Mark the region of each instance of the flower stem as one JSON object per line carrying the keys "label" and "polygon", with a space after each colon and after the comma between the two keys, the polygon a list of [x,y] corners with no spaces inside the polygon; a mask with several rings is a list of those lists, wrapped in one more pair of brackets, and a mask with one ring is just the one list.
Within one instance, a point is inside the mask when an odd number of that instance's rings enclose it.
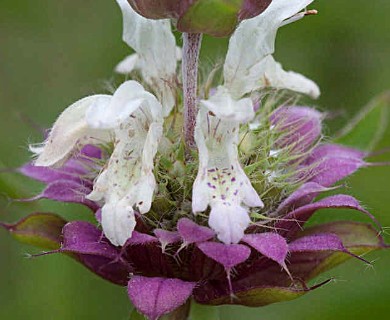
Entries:
{"label": "flower stem", "polygon": [[183,33],[183,56],[182,67],[183,85],[184,107],[184,137],[187,152],[195,147],[194,130],[195,132],[196,118],[198,109],[197,104],[197,93],[198,63],[202,37],[202,34],[192,33]]}

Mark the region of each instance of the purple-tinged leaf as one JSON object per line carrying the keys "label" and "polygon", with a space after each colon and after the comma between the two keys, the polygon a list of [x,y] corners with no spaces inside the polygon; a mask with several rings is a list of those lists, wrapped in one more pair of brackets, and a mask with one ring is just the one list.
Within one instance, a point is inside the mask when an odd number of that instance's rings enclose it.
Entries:
{"label": "purple-tinged leaf", "polygon": [[91,193],[91,188],[85,186],[81,184],[74,181],[64,180],[61,180],[51,183],[44,189],[42,193],[34,197],[27,199],[18,199],[18,201],[24,202],[40,200],[41,199],[49,199],[61,202],[65,202],[76,203],[82,204],[88,207],[92,210],[95,211],[99,209],[99,207],[96,203],[85,198],[87,194]]}
{"label": "purple-tinged leaf", "polygon": [[303,226],[306,222],[317,210],[329,208],[336,209],[343,208],[347,209],[351,209],[362,212],[366,215],[381,228],[379,223],[371,213],[362,208],[357,200],[351,196],[345,195],[337,195],[325,198],[312,204],[306,205],[295,210],[286,215],[283,219],[276,223],[275,227],[279,230],[279,234],[283,236],[291,239]]}
{"label": "purple-tinged leaf", "polygon": [[341,240],[336,234],[316,234],[300,238],[289,244],[289,252],[308,252],[331,251],[338,251],[346,253],[368,264],[369,262],[360,257],[355,255],[347,250],[344,246]]}
{"label": "purple-tinged leaf", "polygon": [[294,192],[282,202],[279,206],[276,211],[276,215],[279,215],[283,213],[287,212],[287,210],[295,209],[312,202],[317,195],[322,192],[328,191],[330,189],[323,186],[314,182],[308,182],[303,184],[299,189]]}
{"label": "purple-tinged leaf", "polygon": [[67,222],[64,219],[57,215],[49,213],[34,213],[14,224],[10,224],[0,223],[0,225],[10,232],[18,241],[39,247],[44,249],[55,250],[60,247],[60,242],[62,229]]}
{"label": "purple-tinged leaf", "polygon": [[119,255],[118,250],[103,238],[102,231],[97,228],[93,225],[87,222],[81,221],[74,221],[76,222],[71,222],[65,225],[63,229],[63,242],[61,247],[61,251],[82,254],[100,256],[112,259],[117,259]]}
{"label": "purple-tinged leaf", "polygon": [[[308,228],[299,234],[297,239],[316,235],[331,234],[339,239],[327,243],[327,247],[341,248],[340,242],[342,243],[346,251],[320,251],[290,252],[287,265],[291,274],[294,279],[301,279],[305,281],[311,280],[318,275],[340,264],[354,256],[355,257],[369,252],[376,249],[385,248],[383,240],[375,229],[370,225],[361,223],[345,221],[340,221]],[[240,290],[245,288],[265,286],[268,287],[288,287],[292,285],[291,279],[285,272],[281,271],[279,266],[267,262],[263,256],[255,260],[251,259],[251,265],[247,267],[241,267],[237,268],[237,276],[233,284],[235,288]],[[318,249],[325,249],[326,244],[322,243],[321,247],[317,246]]]}
{"label": "purple-tinged leaf", "polygon": [[160,243],[162,248],[162,251],[165,252],[166,246],[181,241],[181,238],[178,232],[169,231],[161,229],[156,229],[153,231]]}
{"label": "purple-tinged leaf", "polygon": [[309,288],[301,285],[297,285],[293,287],[268,286],[256,285],[248,286],[246,285],[242,287],[238,283],[234,282],[236,289],[234,293],[235,298],[233,301],[227,289],[220,287],[216,288],[215,286],[210,285],[203,287],[196,288],[193,294],[196,301],[202,304],[215,305],[233,304],[254,307],[266,306],[267,305],[279,302],[290,301],[300,297],[309,292],[323,285],[327,284],[330,280],[328,280]]}
{"label": "purple-tinged leaf", "polygon": [[128,262],[121,258],[121,252],[113,246],[102,236],[102,232],[92,224],[81,221],[76,221],[67,224],[64,228],[63,237],[63,242],[60,251],[69,254],[90,270],[106,280],[119,285],[126,285],[129,274],[132,270]]}
{"label": "purple-tinged leaf", "polygon": [[133,276],[128,284],[128,294],[130,299],[136,308],[150,320],[157,320],[159,317],[172,311],[184,304],[191,295],[196,284],[193,282],[186,282],[178,279],[160,278],[151,278],[140,276]]}
{"label": "purple-tinged leaf", "polygon": [[337,235],[341,240],[344,246],[349,249],[352,249],[356,247],[363,247],[375,249],[376,248],[385,248],[385,244],[383,239],[379,233],[370,224],[358,222],[350,221],[337,221],[333,222],[310,227],[298,233],[296,240],[301,237],[324,233],[331,233]]}
{"label": "purple-tinged leaf", "polygon": [[215,235],[214,231],[208,227],[200,226],[191,220],[187,218],[181,218],[177,224],[177,229],[182,239],[184,244],[187,245],[194,243],[198,243],[207,241],[213,238]]}
{"label": "purple-tinged leaf", "polygon": [[242,240],[264,256],[276,262],[281,266],[287,271],[286,263],[285,262],[288,252],[288,245],[285,239],[277,233],[273,233],[269,232],[270,233],[249,234],[245,235]]}
{"label": "purple-tinged leaf", "polygon": [[290,252],[300,252],[323,251],[346,251],[341,240],[337,235],[333,234],[316,234],[307,236],[300,238],[290,243],[288,247]]}
{"label": "purple-tinged leaf", "polygon": [[[384,242],[382,237],[378,233],[372,226],[368,224],[348,221],[339,221],[311,227],[299,233],[297,241],[302,238],[312,237],[319,234],[332,234],[338,237],[346,250],[356,256],[366,254],[374,250],[382,249],[387,247]],[[314,251],[310,252],[292,252],[289,261],[289,269],[295,277],[300,278],[305,281],[311,280],[320,274],[342,263],[351,258],[351,255],[343,252],[321,251]]]}

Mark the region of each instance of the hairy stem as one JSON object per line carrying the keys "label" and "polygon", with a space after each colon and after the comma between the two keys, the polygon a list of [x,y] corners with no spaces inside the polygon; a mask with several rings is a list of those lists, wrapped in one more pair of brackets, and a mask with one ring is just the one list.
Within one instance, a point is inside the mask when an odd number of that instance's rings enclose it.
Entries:
{"label": "hairy stem", "polygon": [[198,109],[197,104],[197,91],[198,65],[200,48],[201,46],[202,34],[190,33],[183,33],[183,58],[182,65],[183,85],[184,107],[184,136],[187,152],[195,147],[194,133],[195,129],[196,119]]}

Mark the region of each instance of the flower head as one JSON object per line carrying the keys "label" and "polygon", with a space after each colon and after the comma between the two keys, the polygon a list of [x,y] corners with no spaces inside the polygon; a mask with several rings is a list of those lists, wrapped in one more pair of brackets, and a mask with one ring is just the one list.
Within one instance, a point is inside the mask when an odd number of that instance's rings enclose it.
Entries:
{"label": "flower head", "polygon": [[161,0],[157,1],[149,0],[128,0],[133,9],[141,15],[150,19],[164,19],[169,18],[175,20],[178,30],[182,32],[195,33],[203,33],[215,36],[226,36],[231,34],[240,21],[254,17],[260,14],[268,7],[272,0],[211,0]]}
{"label": "flower head", "polygon": [[[317,287],[307,287],[306,282],[349,257],[354,257],[367,262],[358,255],[386,246],[378,234],[379,222],[352,197],[341,194],[326,197],[316,201],[317,196],[332,190],[336,183],[369,164],[366,160],[367,152],[335,143],[325,143],[322,138],[322,113],[308,106],[298,105],[300,93],[316,99],[320,91],[314,82],[294,72],[286,72],[273,58],[275,36],[279,27],[304,17],[303,10],[312,0],[293,1],[277,0],[270,2],[212,1],[212,5],[237,7],[242,17],[248,18],[245,10],[253,5],[259,12],[239,24],[231,38],[223,71],[224,81],[214,88],[205,85],[200,96],[190,97],[198,107],[194,132],[195,149],[189,148],[182,139],[183,123],[188,125],[186,119],[188,88],[195,83],[184,83],[182,93],[176,70],[179,57],[169,20],[150,20],[136,13],[127,1],[118,0],[124,19],[124,40],[136,53],[125,59],[118,68],[129,73],[140,72],[140,81],[129,80],[120,85],[112,95],[95,95],[84,98],[67,108],[58,118],[44,143],[31,148],[37,157],[34,163],[23,166],[19,172],[47,184],[42,194],[25,201],[49,198],[59,201],[80,203],[89,207],[96,218],[96,224],[79,221],[68,222],[51,214],[34,214],[13,225],[3,224],[12,234],[55,251],[70,254],[92,271],[105,279],[128,288],[129,297],[139,311],[153,320],[178,308],[191,298],[202,304],[220,305],[229,303],[256,306],[297,298]],[[179,27],[186,16],[207,7],[203,1],[182,2],[170,1],[130,1],[139,13],[154,18],[177,18]],[[348,208],[368,216],[374,225],[346,221],[306,227],[306,223],[316,211],[328,209]],[[182,65],[190,67],[195,61],[184,55]],[[194,48],[189,44],[183,51],[195,57]],[[248,50],[247,43],[254,43],[252,50]]]}

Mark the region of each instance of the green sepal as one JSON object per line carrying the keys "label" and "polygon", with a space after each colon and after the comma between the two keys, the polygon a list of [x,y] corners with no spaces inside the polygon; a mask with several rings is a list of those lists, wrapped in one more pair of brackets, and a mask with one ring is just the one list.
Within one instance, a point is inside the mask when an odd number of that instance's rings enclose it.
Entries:
{"label": "green sepal", "polygon": [[20,242],[38,247],[48,250],[55,250],[60,248],[62,229],[67,222],[67,221],[55,214],[49,213],[35,213],[26,217],[14,224],[10,224],[0,223],[4,228],[9,231],[14,238]]}
{"label": "green sepal", "polygon": [[230,35],[234,30],[238,22],[238,14],[241,8],[243,0],[201,0],[195,2],[179,20],[178,25],[178,30],[186,30],[186,32],[191,32],[191,31],[199,33],[204,33],[218,37],[222,37]]}
{"label": "green sepal", "polygon": [[349,122],[344,129],[343,128],[334,142],[369,152],[374,150],[384,135],[388,126],[390,119],[390,92],[387,92],[375,98],[365,107],[351,120]]}

